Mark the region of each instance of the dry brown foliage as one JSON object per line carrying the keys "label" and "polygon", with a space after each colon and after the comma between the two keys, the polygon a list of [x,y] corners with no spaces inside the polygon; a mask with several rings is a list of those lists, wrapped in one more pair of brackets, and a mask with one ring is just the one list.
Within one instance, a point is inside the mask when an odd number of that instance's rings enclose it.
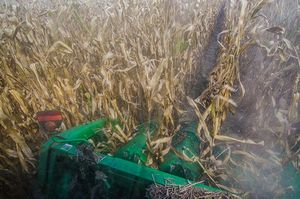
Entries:
{"label": "dry brown foliage", "polygon": [[57,109],[62,111],[67,128],[68,127],[102,117],[119,118],[124,126],[115,136],[111,136],[112,149],[130,139],[135,126],[140,123],[154,118],[160,122],[161,137],[168,136],[173,133],[177,124],[177,116],[180,111],[180,100],[184,95],[184,89],[181,83],[185,80],[193,69],[193,58],[201,46],[205,46],[217,8],[213,3],[203,1],[200,10],[193,4],[181,4],[176,1],[133,1],[79,2],[58,1],[45,4],[41,2],[23,3],[17,6],[13,5],[1,5],[0,22],[1,26],[0,67],[0,115],[1,149],[0,164],[1,172],[0,179],[2,185],[12,186],[18,179],[22,171],[29,172],[33,170],[35,166],[34,158],[43,138],[38,134],[38,128],[34,119],[34,114],[40,110]]}
{"label": "dry brown foliage", "polygon": [[[269,9],[261,11],[269,1],[265,0],[248,1],[244,0],[226,1],[226,16],[224,30],[218,37],[221,50],[209,80],[209,86],[194,99],[186,95],[190,89],[186,83],[196,78],[193,72],[199,67],[207,67],[198,64],[209,43],[213,25],[222,1],[201,0],[188,2],[178,0],[134,1],[61,1],[22,3],[17,6],[1,4],[0,13],[0,173],[0,184],[8,188],[21,180],[21,173],[34,171],[36,154],[44,138],[38,133],[38,128],[33,115],[40,110],[57,109],[62,111],[66,126],[69,127],[101,117],[119,118],[123,126],[116,132],[107,131],[107,135],[110,139],[110,151],[114,150],[131,139],[133,130],[137,124],[151,120],[159,121],[159,132],[149,142],[149,148],[154,156],[148,158],[148,165],[155,166],[156,161],[162,160],[164,154],[168,151],[170,139],[180,124],[179,120],[184,113],[187,104],[194,110],[199,121],[198,135],[203,141],[201,157],[194,158],[204,169],[206,178],[212,185],[228,189],[234,193],[245,192],[245,187],[236,187],[242,180],[234,175],[230,177],[232,165],[252,168],[252,161],[264,162],[259,157],[247,152],[248,146],[262,146],[264,139],[258,139],[254,136],[235,136],[231,134],[220,135],[222,125],[229,113],[242,106],[241,99],[249,92],[240,71],[248,65],[241,57],[253,56],[248,50],[255,46],[268,52],[262,56],[275,56],[288,61],[288,55],[299,61],[298,52],[289,40],[299,37],[299,32],[286,38],[282,36],[284,30],[277,23],[273,14],[268,15],[269,19],[274,19],[274,24],[264,23],[265,14]],[[293,96],[288,113],[289,118],[298,119],[296,108],[299,99],[298,86],[299,77],[293,84]],[[278,36],[279,45],[269,46],[261,42],[266,37],[260,37],[266,32],[273,33]],[[228,147],[222,152],[227,155],[221,161],[213,152],[213,147],[222,143]],[[249,159],[244,159],[246,164],[240,164],[231,159],[231,151]],[[282,1],[278,0],[274,5],[279,11],[283,10]],[[246,149],[231,147],[230,143],[246,146]],[[261,112],[269,102],[260,101]],[[226,187],[219,183],[225,181],[232,183]],[[289,24],[300,24],[296,19]]]}

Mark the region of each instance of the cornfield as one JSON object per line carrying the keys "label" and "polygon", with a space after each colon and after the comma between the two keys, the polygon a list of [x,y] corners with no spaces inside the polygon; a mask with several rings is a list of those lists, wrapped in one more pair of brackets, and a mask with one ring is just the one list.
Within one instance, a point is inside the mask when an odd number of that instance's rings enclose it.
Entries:
{"label": "cornfield", "polygon": [[[1,197],[20,197],[29,190],[27,182],[36,171],[39,147],[47,138],[39,132],[39,127],[35,119],[35,113],[45,110],[61,110],[66,128],[103,117],[117,119],[123,124],[116,132],[107,130],[106,135],[109,139],[106,147],[113,153],[116,149],[129,141],[133,136],[134,129],[138,124],[155,119],[159,124],[159,130],[148,144],[149,153],[147,165],[155,168],[169,150],[172,137],[180,127],[182,121],[195,119],[199,122],[198,135],[202,140],[201,157],[194,158],[204,170],[203,179],[209,184],[249,198],[280,196],[284,191],[277,182],[279,172],[286,159],[297,161],[299,151],[291,149],[297,139],[290,139],[291,126],[298,122],[300,47],[300,19],[299,2],[295,0],[239,0],[221,1],[199,0],[195,1],[173,0],[126,0],[84,1],[51,0],[0,4],[0,187]],[[252,177],[237,174],[237,170],[250,173]],[[225,149],[217,155],[214,151],[215,146]],[[217,54],[210,54],[210,48],[218,48]],[[12,191],[18,184],[18,193]],[[238,155],[239,161],[233,158]],[[216,26],[221,21],[222,26]]]}

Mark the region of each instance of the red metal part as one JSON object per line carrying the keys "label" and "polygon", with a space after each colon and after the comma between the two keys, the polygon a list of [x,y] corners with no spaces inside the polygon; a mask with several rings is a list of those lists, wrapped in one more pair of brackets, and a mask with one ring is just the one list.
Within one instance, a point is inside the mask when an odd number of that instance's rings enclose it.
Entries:
{"label": "red metal part", "polygon": [[62,115],[60,111],[51,110],[49,111],[43,111],[36,113],[36,118],[39,124],[42,128],[44,130],[48,132],[53,132],[59,128],[63,120],[63,119]]}

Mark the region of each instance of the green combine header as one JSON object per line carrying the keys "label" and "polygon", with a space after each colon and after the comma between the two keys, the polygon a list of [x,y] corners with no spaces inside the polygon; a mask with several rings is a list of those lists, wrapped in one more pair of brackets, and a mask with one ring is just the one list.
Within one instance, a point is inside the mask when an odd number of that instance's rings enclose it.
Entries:
{"label": "green combine header", "polygon": [[[106,198],[152,198],[146,191],[151,186],[187,186],[189,185],[209,193],[221,193],[223,196],[216,198],[230,198],[230,196],[222,190],[199,183],[195,183],[199,178],[203,172],[199,164],[189,161],[185,161],[177,155],[177,153],[184,154],[190,158],[199,154],[200,142],[199,138],[195,134],[197,127],[197,123],[191,123],[183,127],[172,139],[172,146],[174,150],[170,150],[166,155],[163,162],[159,165],[157,169],[146,166],[147,136],[153,135],[157,127],[155,123],[146,123],[137,127],[135,137],[126,144],[120,148],[112,155],[97,152],[88,140],[92,139],[102,143],[107,141],[101,133],[111,120],[101,119],[68,130],[62,133],[54,135],[43,145],[40,154],[38,179],[39,185],[45,198],[65,199]],[[300,174],[295,168],[290,165],[283,173],[283,182],[286,187],[293,187],[293,190],[284,197],[287,198],[300,198]]]}

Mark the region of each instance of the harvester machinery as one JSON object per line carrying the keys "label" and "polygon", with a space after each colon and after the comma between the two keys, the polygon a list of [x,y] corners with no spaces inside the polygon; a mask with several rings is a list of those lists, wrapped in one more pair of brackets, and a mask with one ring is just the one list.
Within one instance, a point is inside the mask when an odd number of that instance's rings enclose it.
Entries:
{"label": "harvester machinery", "polygon": [[[54,134],[41,148],[39,163],[38,181],[42,191],[47,198],[149,198],[146,193],[146,189],[153,184],[166,186],[171,185],[181,186],[193,184],[201,175],[202,170],[197,163],[185,161],[175,154],[180,152],[190,158],[199,154],[200,139],[196,136],[197,123],[192,123],[182,128],[172,139],[172,145],[175,149],[170,151],[165,156],[164,160],[157,169],[146,166],[147,152],[147,136],[154,134],[157,127],[154,121],[139,125],[136,129],[135,136],[128,143],[121,147],[112,155],[102,152],[98,152],[89,140],[93,140],[101,143],[108,142],[107,138],[103,134],[104,128],[110,123],[115,123],[111,120],[105,119],[101,119],[85,124],[81,125],[58,134]],[[211,192],[220,192],[221,190],[195,182],[195,187]]]}
{"label": "harvester machinery", "polygon": [[[201,142],[197,134],[197,123],[191,122],[185,125],[176,133],[171,142],[172,148],[164,157],[164,161],[158,165],[158,169],[146,166],[147,156],[147,140],[149,136],[153,136],[158,128],[155,122],[150,122],[142,124],[137,127],[133,138],[111,155],[108,151],[98,152],[92,142],[103,144],[108,142],[107,137],[103,135],[107,126],[113,128],[119,123],[115,120],[105,119],[101,119],[78,126],[60,133],[55,133],[56,129],[55,127],[60,125],[62,119],[58,112],[51,112],[49,116],[40,114],[38,119],[41,126],[45,131],[52,131],[50,139],[42,146],[40,153],[38,173],[38,183],[41,191],[45,198],[65,199],[106,198],[152,198],[146,191],[151,185],[172,186],[185,186],[189,185],[207,192],[223,192],[225,191],[200,183],[196,183],[204,172],[196,161],[187,161],[178,154],[184,154],[186,158],[192,159],[200,154],[200,146]],[[282,173],[282,183],[284,187],[294,189],[283,197],[285,198],[299,198],[300,194],[300,175],[298,170],[291,164],[287,164]]]}

